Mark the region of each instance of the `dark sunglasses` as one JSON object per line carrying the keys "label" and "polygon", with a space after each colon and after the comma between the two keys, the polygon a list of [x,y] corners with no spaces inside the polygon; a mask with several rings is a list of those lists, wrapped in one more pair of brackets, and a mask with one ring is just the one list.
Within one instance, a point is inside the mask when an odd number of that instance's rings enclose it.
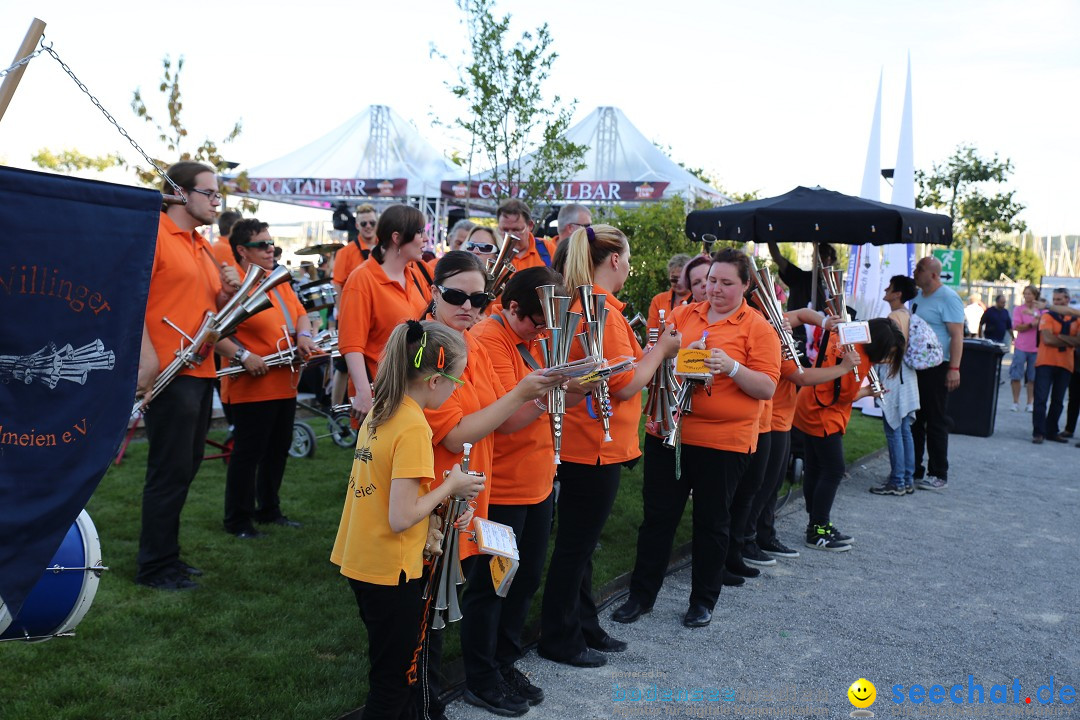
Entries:
{"label": "dark sunglasses", "polygon": [[360,221],[356,224],[361,227],[375,227],[378,221]]}
{"label": "dark sunglasses", "polygon": [[262,250],[270,249],[276,247],[272,241],[257,241],[253,242],[240,243],[242,247],[256,248]]}
{"label": "dark sunglasses", "polygon": [[448,303],[455,306],[463,306],[467,299],[473,308],[478,309],[482,309],[486,307],[492,299],[484,292],[468,294],[460,290],[437,285],[437,287],[443,299]]}
{"label": "dark sunglasses", "polygon": [[498,252],[498,248],[496,245],[489,243],[479,243],[471,241],[466,243],[465,248],[466,251],[475,252],[483,254],[493,254]]}

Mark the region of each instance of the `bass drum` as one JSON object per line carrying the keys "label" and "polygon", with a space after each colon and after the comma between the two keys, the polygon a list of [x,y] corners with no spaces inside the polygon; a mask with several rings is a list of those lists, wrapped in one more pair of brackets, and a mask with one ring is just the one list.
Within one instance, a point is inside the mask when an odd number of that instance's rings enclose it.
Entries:
{"label": "bass drum", "polygon": [[101,572],[107,569],[102,566],[101,548],[97,530],[87,512],[83,510],[66,535],[42,577],[30,592],[18,615],[12,618],[6,606],[0,602],[0,641],[8,640],[41,641],[60,635],[71,634],[90,608],[97,591]]}

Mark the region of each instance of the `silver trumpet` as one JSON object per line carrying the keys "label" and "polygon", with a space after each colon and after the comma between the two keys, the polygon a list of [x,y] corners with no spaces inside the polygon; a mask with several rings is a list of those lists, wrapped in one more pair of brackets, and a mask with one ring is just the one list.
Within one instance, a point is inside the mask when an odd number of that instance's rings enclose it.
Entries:
{"label": "silver trumpet", "polygon": [[702,235],[702,254],[707,256],[711,255],[713,247],[718,240],[717,236],[713,234],[707,233]]}
{"label": "silver trumpet", "polygon": [[754,281],[753,294],[756,302],[765,314],[767,319],[779,336],[783,357],[788,360],[794,361],[799,373],[803,371],[799,358],[798,349],[792,336],[785,328],[783,311],[775,294],[775,287],[771,273],[767,267],[758,268],[755,261],[751,259],[750,266]]}
{"label": "silver trumpet", "polygon": [[[290,366],[294,372],[299,372],[311,361],[321,358],[329,359],[337,347],[337,340],[336,331],[324,331],[320,333],[313,339],[321,354],[305,360],[285,327],[282,326],[283,336],[277,341],[278,351],[261,357],[268,367],[277,367]],[[242,365],[231,365],[221,369],[217,373],[218,378],[241,374],[246,371]]]}
{"label": "silver trumpet", "polygon": [[[463,513],[468,505],[467,498],[459,496],[450,496],[444,506],[442,530],[441,554],[433,556],[427,585],[422,598],[427,599],[435,592],[434,613],[432,628],[436,630],[443,629],[447,622],[456,622],[462,618],[457,588],[465,582],[460,562],[460,534],[453,526],[454,521]],[[469,467],[471,444],[463,443],[464,451],[461,467],[462,471],[471,474]]]}
{"label": "silver trumpet", "polygon": [[[585,355],[603,359],[604,324],[607,317],[606,296],[592,294],[592,285],[583,285],[576,288],[578,299],[581,304],[585,331],[579,338]],[[613,413],[608,382],[604,379],[597,383],[593,396],[596,401],[596,413],[602,425],[604,434],[603,442],[611,442],[610,419]]]}
{"label": "silver trumpet", "polygon": [[[642,413],[648,418],[647,423],[652,431],[662,436],[668,436],[674,428],[678,401],[679,383],[674,373],[675,359],[667,359],[659,366],[649,384],[646,405]],[[660,328],[649,328],[649,347],[652,348],[658,340]],[[660,322],[663,327],[665,320],[665,310],[660,309]]]}
{"label": "silver trumpet", "polygon": [[665,447],[673,449],[677,447],[681,431],[681,424],[683,417],[693,413],[692,406],[693,394],[696,389],[705,385],[705,381],[700,379],[685,377],[676,397],[675,409],[671,428],[662,442]]}
{"label": "silver trumpet", "polygon": [[[850,317],[847,310],[846,297],[843,288],[843,271],[829,266],[822,269],[822,276],[827,296],[825,305],[843,322],[850,322]],[[875,367],[871,366],[867,373],[869,385],[874,396],[879,398],[883,396],[885,391]],[[854,345],[844,345],[844,353],[857,352]],[[857,381],[862,381],[857,366],[852,370]]]}
{"label": "silver trumpet", "polygon": [[520,239],[506,232],[504,236],[502,245],[496,257],[488,260],[486,266],[486,274],[485,291],[493,301],[497,299],[502,293],[508,280],[517,269],[510,262],[516,254],[515,243]]}
{"label": "silver trumpet", "polygon": [[[550,337],[540,343],[545,366],[550,367],[566,363],[582,314],[569,311],[571,297],[555,295],[557,289],[555,285],[545,285],[537,287],[540,303]],[[561,464],[561,450],[563,434],[563,421],[566,410],[566,390],[560,386],[549,389],[547,407],[552,426],[555,464]]]}
{"label": "silver trumpet", "polygon": [[[183,369],[197,367],[212,353],[218,340],[234,332],[237,326],[247,318],[271,306],[271,302],[266,293],[291,278],[288,268],[281,266],[268,274],[259,266],[251,265],[239,289],[218,312],[207,311],[202,323],[193,336],[188,335],[164,316],[162,320],[181,335],[181,342],[173,360],[158,375],[152,388],[151,399],[162,391]],[[138,397],[133,406],[131,418],[144,411],[149,401]]]}

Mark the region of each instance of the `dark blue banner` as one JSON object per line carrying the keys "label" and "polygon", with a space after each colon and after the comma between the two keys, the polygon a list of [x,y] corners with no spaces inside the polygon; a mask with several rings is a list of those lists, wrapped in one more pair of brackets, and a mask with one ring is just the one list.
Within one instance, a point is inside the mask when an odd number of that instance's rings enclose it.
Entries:
{"label": "dark blue banner", "polygon": [[0,596],[14,617],[108,467],[126,431],[134,396],[144,314],[154,253],[161,197],[157,191],[0,167]]}

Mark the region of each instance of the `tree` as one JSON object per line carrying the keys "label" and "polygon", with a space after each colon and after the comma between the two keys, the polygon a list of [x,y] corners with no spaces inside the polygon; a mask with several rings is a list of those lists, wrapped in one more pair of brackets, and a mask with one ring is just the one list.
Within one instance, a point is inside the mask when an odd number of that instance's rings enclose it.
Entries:
{"label": "tree", "polygon": [[123,166],[123,159],[115,153],[99,156],[87,156],[75,148],[67,149],[55,153],[47,148],[42,148],[31,159],[39,167],[63,173],[68,173],[91,169],[102,172],[112,167]]}
{"label": "tree", "polygon": [[917,206],[946,209],[953,222],[954,245],[962,245],[967,248],[969,293],[972,279],[973,250],[984,245],[993,233],[1023,232],[1027,225],[1016,217],[1025,207],[1014,200],[1014,191],[1005,191],[989,194],[1007,181],[1014,170],[1010,159],[1000,160],[996,154],[990,159],[981,158],[974,146],[962,145],[942,165],[933,164],[931,172],[916,171],[916,181],[918,185]]}
{"label": "tree", "polygon": [[997,281],[1002,274],[1017,282],[1024,281],[1037,286],[1045,272],[1044,264],[1035,252],[1029,249],[1022,249],[1007,240],[992,239],[987,242],[987,246],[971,258],[970,270],[974,279],[989,281]]}
{"label": "tree", "polygon": [[[469,45],[468,61],[460,71],[457,81],[445,83],[452,94],[467,103],[468,114],[454,122],[471,136],[468,167],[471,176],[478,154],[492,169],[496,199],[500,200],[513,195],[520,197],[535,208],[559,199],[557,185],[554,196],[548,192],[550,182],[568,178],[585,167],[582,159],[587,147],[567,141],[564,134],[570,123],[574,103],[562,108],[559,95],[545,101],[542,88],[558,55],[551,49],[552,39],[546,23],[533,33],[524,32],[519,40],[511,44],[509,37],[510,14],[498,19],[493,14],[494,0],[458,0],[458,6],[464,13]],[[531,158],[527,168],[523,160],[530,153]]]}

